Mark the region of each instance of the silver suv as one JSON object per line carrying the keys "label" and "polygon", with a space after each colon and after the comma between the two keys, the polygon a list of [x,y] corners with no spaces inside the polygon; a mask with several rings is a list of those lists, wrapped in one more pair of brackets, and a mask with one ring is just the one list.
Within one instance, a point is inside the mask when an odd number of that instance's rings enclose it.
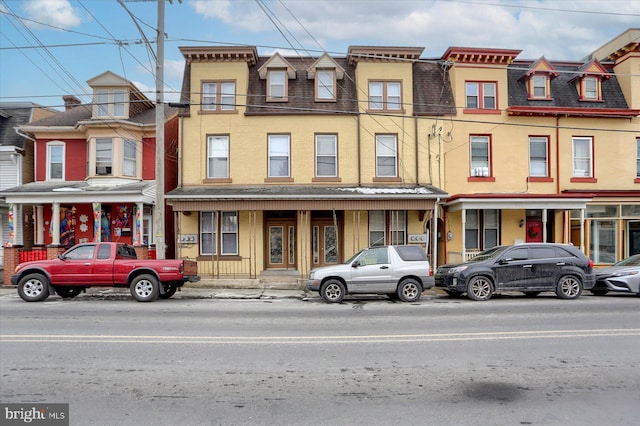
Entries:
{"label": "silver suv", "polygon": [[393,298],[398,298],[405,302],[413,302],[419,300],[423,290],[433,287],[434,283],[429,264],[424,251],[418,246],[401,245],[372,247],[360,251],[343,264],[324,267],[312,270],[307,285],[307,289],[318,292],[327,303],[340,303],[346,294],[386,294]]}

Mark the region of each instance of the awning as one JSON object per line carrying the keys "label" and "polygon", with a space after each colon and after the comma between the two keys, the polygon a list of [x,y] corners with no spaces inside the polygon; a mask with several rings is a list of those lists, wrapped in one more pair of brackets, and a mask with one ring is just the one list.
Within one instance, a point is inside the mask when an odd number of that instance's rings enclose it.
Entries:
{"label": "awning", "polygon": [[263,186],[202,186],[177,188],[166,194],[167,203],[172,206],[174,211],[246,210],[433,210],[436,200],[446,198],[447,194],[443,191],[431,186],[351,186],[265,185]]}
{"label": "awning", "polygon": [[504,210],[527,209],[570,210],[575,209],[585,209],[587,203],[591,202],[594,194],[584,193],[578,195],[558,194],[501,194],[487,193],[485,194],[457,194],[447,199],[444,204],[449,212],[453,212],[461,210],[482,209],[500,209]]}
{"label": "awning", "polygon": [[47,181],[45,182],[34,182],[0,191],[0,197],[4,197],[7,204],[16,204],[37,205],[54,203],[69,204],[91,203],[95,202],[108,203],[136,203],[155,204],[156,186],[154,181],[140,181],[115,185],[110,180],[110,186],[91,185],[85,181],[67,181],[53,182]]}

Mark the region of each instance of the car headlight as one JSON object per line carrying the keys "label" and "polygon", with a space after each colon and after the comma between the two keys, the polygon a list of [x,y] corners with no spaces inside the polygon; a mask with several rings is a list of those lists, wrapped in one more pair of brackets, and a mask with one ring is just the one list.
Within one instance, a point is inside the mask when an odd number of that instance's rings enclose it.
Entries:
{"label": "car headlight", "polygon": [[623,271],[613,274],[613,276],[618,277],[624,276],[628,276],[637,275],[638,273],[638,271]]}
{"label": "car headlight", "polygon": [[468,268],[466,267],[468,266],[459,266],[457,267],[451,268],[449,272],[452,273],[458,273],[463,271]]}

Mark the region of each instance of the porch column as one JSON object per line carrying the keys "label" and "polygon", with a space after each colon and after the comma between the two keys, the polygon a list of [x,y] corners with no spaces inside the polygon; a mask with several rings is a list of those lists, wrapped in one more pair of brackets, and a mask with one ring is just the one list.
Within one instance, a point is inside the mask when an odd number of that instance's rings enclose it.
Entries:
{"label": "porch column", "polygon": [[466,213],[466,209],[463,208],[461,211],[462,216],[461,220],[462,228],[461,234],[462,246],[462,262],[466,261]]}
{"label": "porch column", "polygon": [[434,206],[434,212],[432,216],[432,221],[433,225],[431,227],[431,234],[429,235],[430,241],[432,244],[432,260],[431,265],[434,275],[437,268],[438,250],[438,211],[440,199],[438,198]]}
{"label": "porch column", "polygon": [[135,235],[133,243],[135,245],[142,245],[143,243],[142,231],[143,215],[143,203],[139,202],[136,205]]}
{"label": "porch column", "polygon": [[93,242],[101,242],[101,223],[102,219],[101,214],[101,203],[97,202],[92,203],[94,222],[94,233]]}
{"label": "porch column", "polygon": [[44,209],[42,205],[35,206],[36,212],[36,219],[35,240],[35,244],[40,245],[44,245]]}
{"label": "porch column", "polygon": [[52,216],[51,220],[52,228],[52,245],[60,245],[60,206],[59,202],[53,202],[52,207]]}
{"label": "porch column", "polygon": [[543,242],[548,242],[547,239],[547,210],[546,208],[542,210],[542,215],[543,233]]}
{"label": "porch column", "polygon": [[585,209],[580,209],[580,249],[584,254],[585,252]]}

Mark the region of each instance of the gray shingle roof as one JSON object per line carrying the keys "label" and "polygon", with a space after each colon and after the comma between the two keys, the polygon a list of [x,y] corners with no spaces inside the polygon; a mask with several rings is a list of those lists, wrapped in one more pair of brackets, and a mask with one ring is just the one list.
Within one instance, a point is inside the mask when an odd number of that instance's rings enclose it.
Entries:
{"label": "gray shingle roof", "polygon": [[0,146],[13,146],[23,150],[24,146],[24,138],[15,132],[14,127],[16,127],[28,123],[31,117],[32,108],[36,106],[31,103],[0,103]]}

